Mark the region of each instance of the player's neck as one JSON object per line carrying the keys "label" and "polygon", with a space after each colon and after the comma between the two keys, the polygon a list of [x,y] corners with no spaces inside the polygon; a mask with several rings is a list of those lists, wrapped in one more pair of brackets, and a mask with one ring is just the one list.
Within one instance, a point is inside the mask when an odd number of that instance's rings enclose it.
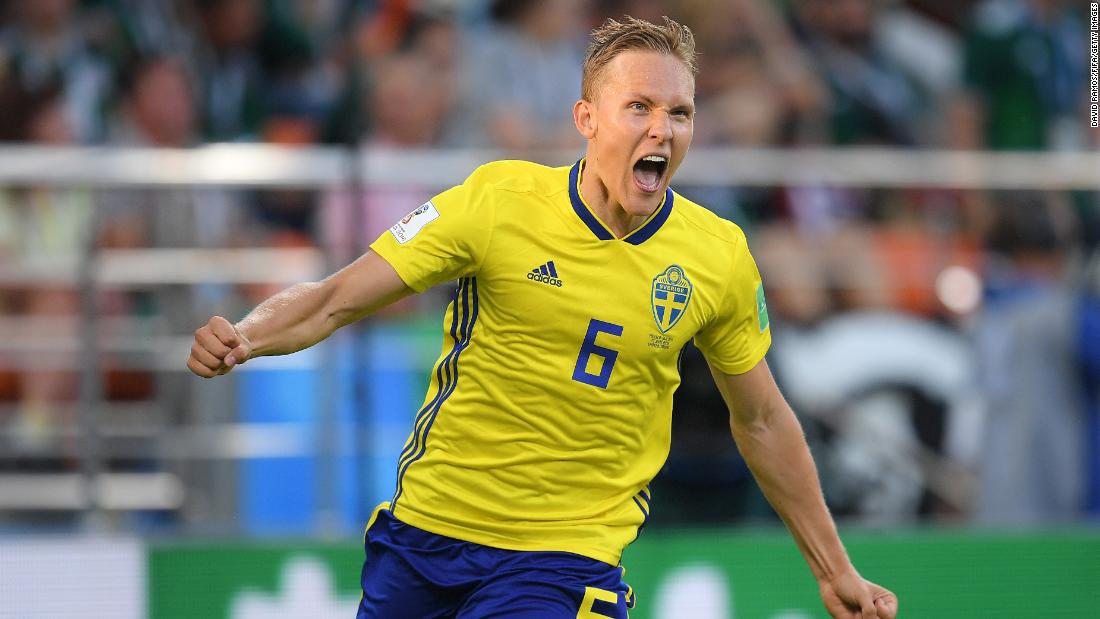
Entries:
{"label": "player's neck", "polygon": [[597,173],[589,168],[590,163],[586,161],[581,171],[581,175],[579,191],[583,200],[589,207],[597,218],[618,238],[623,238],[643,224],[648,216],[633,216],[623,208],[621,204],[614,200],[603,181]]}

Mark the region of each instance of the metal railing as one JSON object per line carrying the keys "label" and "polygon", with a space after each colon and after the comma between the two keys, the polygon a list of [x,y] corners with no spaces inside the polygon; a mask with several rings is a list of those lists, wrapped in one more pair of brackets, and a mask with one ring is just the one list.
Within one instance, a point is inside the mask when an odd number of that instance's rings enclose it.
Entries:
{"label": "metal railing", "polygon": [[[581,153],[574,151],[509,152],[494,150],[402,150],[372,149],[357,151],[324,147],[287,147],[253,144],[214,144],[185,150],[102,147],[0,147],[0,185],[42,184],[52,186],[116,187],[136,186],[309,187],[392,184],[433,187],[459,184],[477,165],[502,158],[521,158],[552,165],[571,164]],[[812,185],[880,187],[930,187],[964,189],[1100,189],[1100,152],[1007,152],[920,150],[853,147],[849,148],[760,149],[754,148],[698,148],[690,152],[676,175],[676,184],[759,186],[789,186]]]}

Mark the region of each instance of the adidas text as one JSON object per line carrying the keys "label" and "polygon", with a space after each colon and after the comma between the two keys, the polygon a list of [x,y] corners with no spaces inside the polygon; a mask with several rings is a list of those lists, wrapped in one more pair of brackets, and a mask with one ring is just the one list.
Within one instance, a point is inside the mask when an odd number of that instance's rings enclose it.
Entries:
{"label": "adidas text", "polygon": [[544,275],[540,273],[529,272],[527,275],[528,279],[551,285],[558,287],[562,287],[562,280],[560,279]]}

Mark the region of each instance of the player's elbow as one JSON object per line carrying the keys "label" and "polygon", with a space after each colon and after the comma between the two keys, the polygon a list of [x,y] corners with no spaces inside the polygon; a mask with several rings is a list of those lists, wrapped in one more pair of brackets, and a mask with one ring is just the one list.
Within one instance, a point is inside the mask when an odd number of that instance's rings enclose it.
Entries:
{"label": "player's elbow", "polygon": [[356,321],[368,315],[374,308],[369,298],[370,285],[364,286],[354,281],[349,272],[341,271],[318,283],[324,303],[322,313],[325,335],[330,335],[333,331]]}
{"label": "player's elbow", "polygon": [[772,432],[780,422],[785,414],[789,412],[789,407],[770,401],[760,401],[762,402],[744,403],[735,408],[731,406],[729,421],[731,431],[735,438],[755,436],[765,436]]}
{"label": "player's elbow", "polygon": [[351,302],[346,283],[340,278],[334,275],[315,284],[322,303],[319,314],[325,337],[337,329],[353,321],[355,312],[355,305]]}

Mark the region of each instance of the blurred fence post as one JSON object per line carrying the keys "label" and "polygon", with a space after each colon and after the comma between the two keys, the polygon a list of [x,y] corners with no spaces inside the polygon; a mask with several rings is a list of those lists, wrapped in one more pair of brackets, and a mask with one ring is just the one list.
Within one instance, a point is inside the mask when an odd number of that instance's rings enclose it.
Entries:
{"label": "blurred fence post", "polygon": [[84,258],[78,270],[80,297],[80,316],[79,381],[76,414],[78,419],[83,503],[83,527],[92,530],[104,528],[97,484],[101,471],[99,435],[100,429],[100,405],[103,393],[102,378],[100,369],[97,300],[98,289],[96,279],[98,253],[95,239],[99,221],[99,210],[93,210]]}

